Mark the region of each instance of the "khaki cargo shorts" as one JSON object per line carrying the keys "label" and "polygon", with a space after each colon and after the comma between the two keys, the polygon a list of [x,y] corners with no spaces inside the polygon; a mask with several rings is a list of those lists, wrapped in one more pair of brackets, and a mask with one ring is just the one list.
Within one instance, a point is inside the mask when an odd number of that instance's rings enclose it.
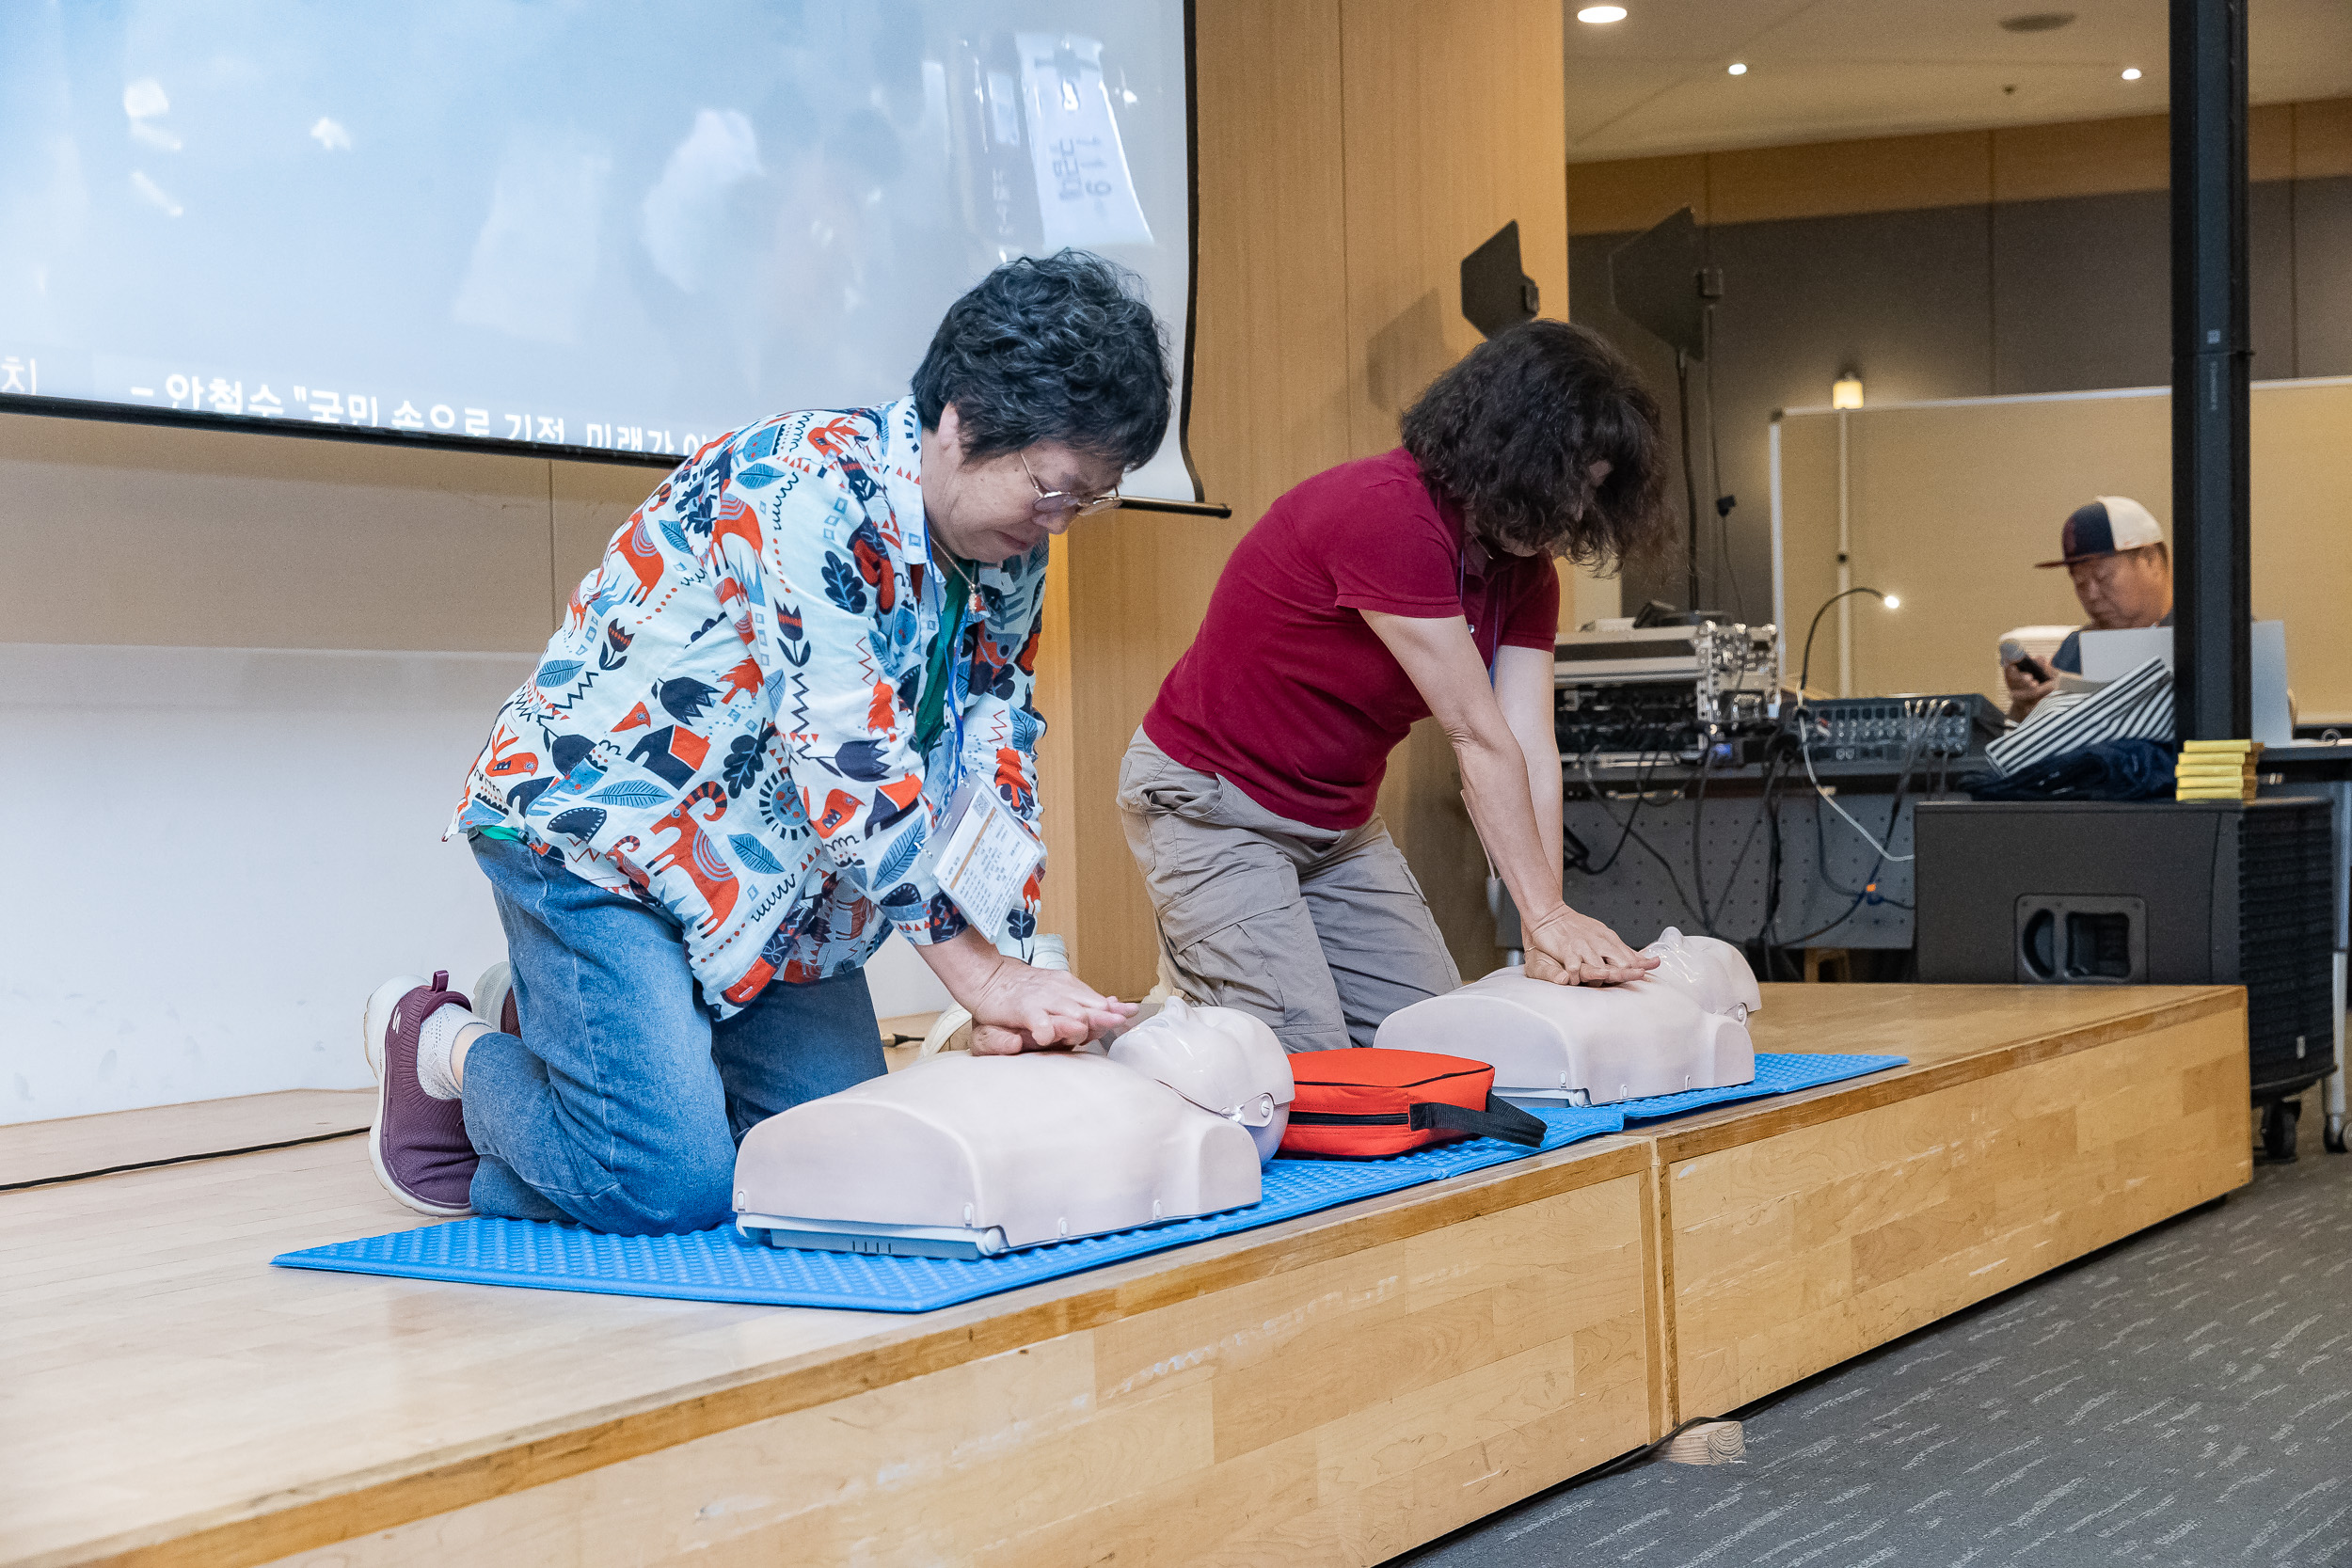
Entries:
{"label": "khaki cargo shorts", "polygon": [[1459,975],[1412,873],[1378,816],[1351,831],[1320,830],[1273,814],[1227,781],[1176,763],[1138,730],[1123,758],[1118,798],[1125,835],[1153,904],[1165,972],[1197,1002],[1239,1008],[1265,1020],[1291,1052],[1370,1045],[1380,1022],[1393,1010],[1459,986]]}

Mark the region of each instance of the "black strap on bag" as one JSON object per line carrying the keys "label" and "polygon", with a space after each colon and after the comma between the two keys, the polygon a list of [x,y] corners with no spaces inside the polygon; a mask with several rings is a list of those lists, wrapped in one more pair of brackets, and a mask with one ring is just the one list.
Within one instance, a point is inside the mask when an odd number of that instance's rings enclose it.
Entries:
{"label": "black strap on bag", "polygon": [[1474,1136],[1486,1136],[1527,1147],[1540,1146],[1548,1128],[1540,1117],[1511,1104],[1490,1091],[1484,1112],[1443,1102],[1415,1102],[1410,1108],[1410,1127],[1417,1129],[1465,1132]]}

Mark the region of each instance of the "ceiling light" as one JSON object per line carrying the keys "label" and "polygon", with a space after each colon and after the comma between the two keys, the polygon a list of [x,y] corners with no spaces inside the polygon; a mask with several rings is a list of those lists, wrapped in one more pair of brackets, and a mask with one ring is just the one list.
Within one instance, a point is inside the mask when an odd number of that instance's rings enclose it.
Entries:
{"label": "ceiling light", "polygon": [[2064,27],[2075,20],[2075,13],[2064,11],[2046,11],[2021,14],[2003,19],[1997,24],[2001,28],[2013,33],[2029,34],[2052,31]]}
{"label": "ceiling light", "polygon": [[2134,67],[2124,69],[2122,73],[2122,78],[2126,81],[2137,81],[2141,79],[2142,73],[2138,68]]}
{"label": "ceiling light", "polygon": [[1857,371],[1847,370],[1834,382],[1832,391],[1832,407],[1836,409],[1855,409],[1865,406],[1864,384]]}
{"label": "ceiling light", "polygon": [[1625,7],[1613,5],[1584,7],[1576,13],[1577,20],[1582,23],[1596,24],[1611,24],[1624,20],[1628,13]]}
{"label": "ceiling light", "polygon": [[1736,62],[1729,65],[1727,69],[1728,74],[1738,76],[1746,74],[1748,71],[1747,64]]}
{"label": "ceiling light", "polygon": [[1900,608],[1901,601],[1899,595],[1889,594],[1884,597],[1883,604],[1889,610],[1897,610]]}

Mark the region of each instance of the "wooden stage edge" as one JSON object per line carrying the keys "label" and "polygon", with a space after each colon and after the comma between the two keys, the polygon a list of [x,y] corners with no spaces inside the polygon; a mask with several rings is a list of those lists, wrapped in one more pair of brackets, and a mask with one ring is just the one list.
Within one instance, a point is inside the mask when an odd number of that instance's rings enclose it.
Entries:
{"label": "wooden stage edge", "polygon": [[1753,1026],[1761,1051],[1902,1053],[1912,1066],[1845,1085],[1721,1110],[928,1315],[893,1317],[527,1291],[266,1269],[273,1253],[414,1223],[375,1193],[357,1144],[318,1144],[14,1193],[0,1207],[0,1308],[16,1328],[0,1353],[0,1564],[337,1564],[830,1560],[862,1555],[994,1564],[1090,1561],[1374,1564],[1653,1440],[1683,1417],[1734,1408],[2243,1184],[2250,1177],[2243,992],[2228,988],[1772,986]]}

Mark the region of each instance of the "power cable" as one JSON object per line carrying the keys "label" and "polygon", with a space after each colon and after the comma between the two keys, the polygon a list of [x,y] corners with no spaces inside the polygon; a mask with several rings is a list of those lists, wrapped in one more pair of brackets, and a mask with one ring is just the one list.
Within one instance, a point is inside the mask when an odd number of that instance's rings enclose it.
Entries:
{"label": "power cable", "polygon": [[1690,432],[1690,398],[1689,357],[1687,352],[1678,348],[1676,355],[1680,456],[1685,484],[1688,526],[1688,554],[1686,562],[1687,610],[1695,613],[1701,607],[1698,578],[1700,526]]}
{"label": "power cable", "polygon": [[1735,610],[1740,622],[1745,623],[1744,600],[1729,545],[1728,523],[1733,499],[1724,493],[1721,479],[1719,432],[1714,377],[1717,348],[1712,330],[1714,315],[1711,305],[1706,311],[1707,352],[1705,379],[1711,489],[1715,497],[1719,556],[1723,570],[1731,587]]}
{"label": "power cable", "polygon": [[1606,798],[1591,771],[1589,752],[1579,753],[1578,765],[1593,799],[1612,823],[1622,827],[1621,838],[1609,860],[1597,868],[1587,866],[1578,867],[1596,875],[1614,864],[1629,839],[1658,862],[1683,910],[1696,916],[1697,911],[1668,859],[1634,828],[1641,808],[1647,799],[1647,784],[1655,762],[1645,762],[1643,773],[1636,785],[1635,800],[1624,822],[1620,825],[1606,802]]}

